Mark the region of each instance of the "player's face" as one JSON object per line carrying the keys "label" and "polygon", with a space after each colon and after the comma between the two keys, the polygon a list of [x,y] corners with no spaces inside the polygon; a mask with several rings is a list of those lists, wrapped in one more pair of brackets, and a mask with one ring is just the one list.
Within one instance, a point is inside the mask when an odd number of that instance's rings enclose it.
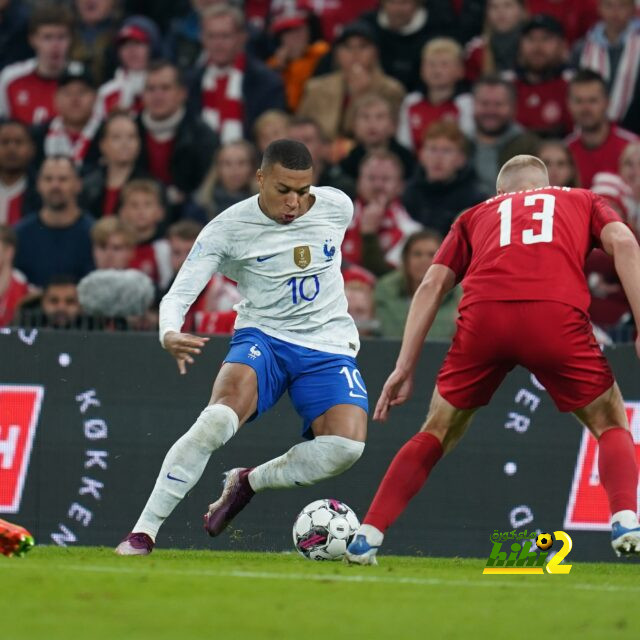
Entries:
{"label": "player's face", "polygon": [[114,119],[110,121],[104,137],[100,143],[100,148],[101,152],[108,163],[121,164],[126,164],[133,163],[137,157],[140,150],[140,141],[137,128],[134,122],[129,117],[123,116]]}
{"label": "player's face", "polygon": [[211,16],[203,21],[201,37],[202,43],[210,62],[217,66],[224,67],[232,64],[238,54],[242,52],[246,39],[246,33],[237,27],[232,16],[222,15],[220,16]]}
{"label": "player's face", "polygon": [[462,63],[456,56],[451,53],[445,52],[432,53],[423,59],[421,65],[421,76],[426,85],[430,88],[440,88],[453,87],[463,76],[464,69]]}
{"label": "player's face", "polygon": [[63,158],[49,158],[43,164],[38,179],[37,188],[44,205],[52,211],[61,211],[74,204],[81,187],[80,181],[67,159]]}
{"label": "player's face", "polygon": [[420,283],[431,265],[439,247],[439,242],[431,238],[415,241],[409,251],[406,259],[405,268],[409,281],[416,285]]}
{"label": "player's face", "polygon": [[46,316],[51,326],[62,328],[67,327],[76,319],[80,312],[80,308],[76,286],[72,284],[65,284],[63,285],[52,285],[47,288],[43,296],[41,304],[42,310]]}
{"label": "player's face", "polygon": [[477,87],[474,96],[474,117],[479,131],[487,135],[498,135],[505,131],[512,121],[514,113],[514,106],[512,98],[507,88],[501,85],[481,85]]}
{"label": "player's face", "polygon": [[569,92],[569,99],[568,103],[571,114],[575,124],[584,130],[589,131],[597,130],[606,122],[607,118],[606,112],[608,105],[608,100],[603,87],[599,82],[588,82],[571,85]]}
{"label": "player's face", "polygon": [[550,32],[545,29],[533,29],[521,38],[520,45],[520,54],[522,63],[525,68],[533,72],[540,72],[558,67],[562,62],[566,52],[564,40],[557,35]]}
{"label": "player's face", "polygon": [[127,40],[120,45],[118,52],[118,56],[122,65],[126,70],[135,71],[142,71],[146,69],[149,62],[150,52],[150,48],[147,43],[135,40]]}
{"label": "player's face", "polygon": [[66,84],[58,88],[55,98],[56,109],[66,123],[72,126],[80,128],[86,124],[92,115],[96,97],[96,92],[90,87],[83,82],[75,81]]}
{"label": "player's face", "polygon": [[35,51],[39,62],[51,71],[60,70],[64,67],[71,41],[70,33],[66,27],[59,25],[43,25],[34,33],[30,36],[29,40],[31,45]]}
{"label": "player's face", "polygon": [[369,202],[381,200],[388,203],[399,196],[402,190],[403,185],[402,178],[399,168],[394,162],[387,159],[373,157],[365,163],[361,167],[358,179],[357,190],[358,196],[365,202]]}
{"label": "player's face", "polygon": [[308,211],[313,202],[310,192],[312,177],[312,169],[300,170],[285,169],[281,164],[275,164],[264,171],[260,170],[256,173],[260,189],[259,196],[259,205],[264,214],[279,224],[289,224]]}
{"label": "player's face", "polygon": [[97,269],[127,269],[134,254],[133,248],[127,239],[119,233],[114,233],[107,238],[103,243],[93,245],[93,252],[94,260]]}
{"label": "player's face", "polygon": [[357,141],[366,146],[382,144],[392,137],[395,129],[389,106],[382,103],[372,103],[358,109],[357,113],[354,119],[354,133]]}
{"label": "player's face", "polygon": [[487,7],[487,22],[490,28],[497,33],[504,33],[513,30],[524,18],[524,7],[516,0],[489,0]]}
{"label": "player's face", "polygon": [[251,159],[248,149],[244,145],[238,144],[231,144],[221,150],[218,158],[217,165],[218,173],[221,184],[228,190],[232,192],[236,192],[245,188],[250,184],[253,170]]}
{"label": "player's face", "polygon": [[457,144],[447,138],[433,138],[425,141],[420,151],[419,159],[430,182],[443,182],[452,178],[456,173],[465,164],[465,156],[459,148]]}
{"label": "player's face", "polygon": [[555,186],[569,186],[573,180],[574,176],[574,171],[567,150],[560,145],[553,144],[544,145],[539,151],[538,155],[547,167],[550,185]]}
{"label": "player's face", "polygon": [[0,129],[0,169],[5,171],[14,172],[23,171],[27,168],[33,157],[34,151],[33,143],[25,130],[20,125],[7,124]]}
{"label": "player's face", "polygon": [[621,159],[620,174],[623,179],[631,188],[636,201],[640,201],[640,143],[632,143],[624,151]]}

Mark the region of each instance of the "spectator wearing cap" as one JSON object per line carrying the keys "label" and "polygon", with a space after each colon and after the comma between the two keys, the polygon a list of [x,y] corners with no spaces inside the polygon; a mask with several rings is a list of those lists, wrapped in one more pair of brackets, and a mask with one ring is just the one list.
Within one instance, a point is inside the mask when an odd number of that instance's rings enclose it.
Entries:
{"label": "spectator wearing cap", "polygon": [[450,2],[431,0],[426,8],[421,0],[381,0],[379,9],[364,14],[361,19],[371,27],[380,52],[380,63],[385,73],[401,82],[407,91],[413,91],[419,89],[421,52],[425,43],[432,37],[454,35],[454,25],[455,15]]}
{"label": "spectator wearing cap", "polygon": [[577,67],[591,69],[603,77],[607,92],[610,97],[607,112],[610,120],[640,134],[640,24],[640,17],[636,17],[636,6],[634,0],[599,0],[598,7],[601,19],[575,47],[573,53],[573,64]]}
{"label": "spectator wearing cap", "polygon": [[374,290],[376,279],[372,273],[358,265],[348,265],[342,272],[344,283],[344,290],[348,305],[347,311],[352,318],[361,337],[374,337],[378,335],[379,322],[376,317]]}
{"label": "spectator wearing cap", "polygon": [[[412,298],[430,266],[442,242],[442,237],[438,232],[431,229],[425,229],[410,235],[403,247],[400,267],[378,279],[375,289],[376,312],[380,322],[380,332],[383,337],[394,338],[402,337],[405,324]],[[450,340],[455,331],[458,304],[462,295],[461,287],[457,286],[444,296],[428,335],[428,340]]]}
{"label": "spectator wearing cap", "polygon": [[527,131],[515,121],[516,96],[513,84],[499,75],[481,77],[473,86],[475,131],[472,137],[472,144],[471,162],[476,174],[480,191],[486,194],[495,194],[496,180],[500,167],[513,156],[521,154],[536,155],[540,140],[535,134]]}
{"label": "spectator wearing cap", "polygon": [[274,53],[267,61],[267,65],[281,75],[284,83],[288,108],[291,112],[295,112],[301,100],[305,83],[313,74],[319,61],[330,49],[329,44],[321,39],[319,23],[314,14],[308,9],[297,6],[292,10],[284,11],[272,22],[271,29],[276,39],[276,49]]}
{"label": "spectator wearing cap", "polygon": [[102,118],[114,109],[127,110],[137,114],[142,110],[142,96],[148,67],[151,60],[159,57],[161,49],[160,35],[156,26],[153,22],[144,16],[132,16],[125,21],[119,31],[116,40],[119,65],[112,79],[102,85],[99,90],[96,109]]}
{"label": "spectator wearing cap", "polygon": [[90,234],[93,219],[81,210],[76,201],[81,188],[81,183],[74,163],[71,158],[64,156],[52,156],[45,159],[39,171],[37,186],[42,202],[42,206],[37,215],[26,217],[17,224],[15,228],[18,240],[18,246],[15,263],[17,268],[24,273],[28,281],[39,287],[44,286],[54,275],[67,274],[76,278],[81,278],[93,269]]}
{"label": "spectator wearing cap", "polygon": [[49,121],[35,127],[33,131],[37,149],[37,165],[43,157],[64,155],[69,157],[85,173],[95,166],[98,158],[98,149],[93,143],[101,122],[94,110],[96,99],[96,86],[87,66],[83,62],[71,61],[58,81],[55,97],[56,116]]}
{"label": "spectator wearing cap", "polygon": [[29,130],[25,124],[16,120],[0,121],[0,224],[13,226],[24,216],[37,210],[40,203],[33,184],[30,166],[35,154],[35,147]]}
{"label": "spectator wearing cap", "polygon": [[580,0],[579,5],[573,0],[526,0],[526,4],[529,15],[543,14],[551,16],[562,24],[564,33],[569,45],[573,46],[575,42],[584,36],[598,21],[598,0]]}
{"label": "spectator wearing cap", "polygon": [[206,59],[196,74],[191,85],[191,105],[194,111],[201,113],[204,120],[220,137],[222,144],[244,138],[250,139],[256,119],[268,109],[286,109],[284,86],[280,75],[245,51],[247,32],[244,15],[240,9],[227,5],[215,5],[204,10],[201,15],[202,23],[202,42]]}
{"label": "spectator wearing cap", "polygon": [[13,118],[30,125],[41,123],[50,119],[56,115],[54,100],[59,78],[65,70],[71,40],[72,16],[65,7],[46,5],[35,9],[29,20],[29,43],[35,52],[36,57],[6,66],[0,75],[0,118]]}
{"label": "spectator wearing cap", "polygon": [[486,198],[487,194],[479,189],[474,171],[468,161],[468,142],[464,135],[454,122],[440,121],[432,124],[426,132],[418,155],[419,167],[413,179],[408,183],[403,196],[403,202],[412,218],[424,226],[436,230],[444,236],[449,230],[456,217],[466,209],[477,204]]}
{"label": "spectator wearing cap", "polygon": [[465,72],[467,80],[472,83],[484,75],[513,70],[516,63],[521,32],[521,28],[527,17],[525,0],[488,0],[486,8],[485,26],[482,34],[469,41],[465,47]]}
{"label": "spectator wearing cap", "polygon": [[15,231],[7,225],[0,224],[0,328],[8,326],[11,322],[19,303],[30,293],[30,288],[24,275],[13,267],[17,243],[17,237]]}
{"label": "spectator wearing cap", "polygon": [[25,3],[20,0],[1,0],[0,5],[0,70],[8,65],[28,58],[32,52],[29,46],[27,30],[29,13]]}
{"label": "spectator wearing cap", "polygon": [[335,42],[335,54],[338,70],[334,72],[310,79],[307,83],[301,104],[298,110],[298,115],[312,118],[318,122],[328,138],[333,139],[339,136],[352,136],[353,106],[358,97],[369,92],[378,93],[388,99],[396,113],[405,95],[404,87],[395,79],[384,74],[379,65],[378,48],[373,28],[367,23],[359,21],[346,26],[342,33]]}
{"label": "spectator wearing cap", "polygon": [[354,204],[354,214],[344,237],[341,250],[345,261],[360,265],[379,276],[400,265],[400,252],[406,238],[412,233],[420,229],[421,225],[411,218],[400,199],[404,185],[401,161],[389,150],[378,150],[367,154],[361,163],[357,183],[357,197]]}
{"label": "spectator wearing cap", "polygon": [[191,194],[198,189],[210,167],[218,144],[218,137],[200,117],[186,112],[187,90],[181,74],[176,66],[166,61],[160,60],[152,63],[148,71],[143,96],[143,110],[137,120],[142,147],[139,161],[140,167],[166,187],[169,201],[173,208],[170,218],[179,217],[182,206]]}
{"label": "spectator wearing cap", "polygon": [[617,173],[621,154],[629,142],[637,139],[636,135],[612,122],[607,114],[609,102],[605,81],[599,74],[590,70],[581,70],[576,73],[569,86],[569,106],[576,128],[574,132],[566,138],[565,142],[573,157],[577,167],[581,186],[587,189],[591,187],[594,175],[599,172]]}
{"label": "spectator wearing cap", "polygon": [[72,46],[70,52],[70,59],[84,62],[98,86],[111,77],[117,64],[114,45],[121,17],[121,13],[118,0],[74,0],[73,4],[75,15]]}
{"label": "spectator wearing cap", "polygon": [[516,93],[516,121],[527,129],[541,136],[548,137],[565,136],[572,128],[572,122],[567,103],[568,83],[572,74],[566,69],[568,50],[561,23],[549,16],[541,14],[534,16],[524,24],[520,41],[518,63],[515,73],[505,76],[514,81]]}

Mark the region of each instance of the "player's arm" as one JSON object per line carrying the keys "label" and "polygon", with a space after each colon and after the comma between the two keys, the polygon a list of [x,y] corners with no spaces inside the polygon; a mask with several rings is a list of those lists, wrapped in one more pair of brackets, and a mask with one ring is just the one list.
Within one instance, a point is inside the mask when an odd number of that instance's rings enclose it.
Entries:
{"label": "player's arm", "polygon": [[387,380],[382,391],[374,412],[374,419],[385,421],[390,407],[402,404],[410,397],[413,386],[413,377],[425,339],[432,325],[443,298],[456,285],[456,273],[450,268],[442,264],[433,264],[426,273],[412,300],[407,318],[400,352],[394,370]]}
{"label": "player's arm", "polygon": [[[636,327],[640,330],[640,248],[632,231],[623,222],[610,222],[603,227],[600,237],[601,243],[606,252],[613,257],[615,268],[623,287],[626,296],[632,311]],[[636,341],[636,352],[640,359],[640,333]]]}
{"label": "player's arm", "polygon": [[209,339],[181,332],[186,313],[218,268],[222,259],[221,237],[220,228],[212,232],[211,223],[201,233],[194,245],[187,259],[180,269],[170,289],[160,303],[159,334],[161,344],[176,360],[180,374],[186,374],[186,365],[194,363],[193,356],[199,354],[201,349]]}

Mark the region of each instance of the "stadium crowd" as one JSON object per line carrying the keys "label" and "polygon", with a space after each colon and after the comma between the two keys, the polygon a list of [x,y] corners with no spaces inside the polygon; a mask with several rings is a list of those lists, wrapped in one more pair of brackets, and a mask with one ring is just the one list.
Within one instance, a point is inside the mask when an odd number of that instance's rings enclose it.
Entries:
{"label": "stadium crowd", "polygon": [[[258,192],[254,174],[270,141],[287,136],[307,144],[314,161],[314,184],[339,187],[354,200],[355,213],[343,244],[343,271],[350,312],[363,336],[401,337],[409,302],[457,214],[494,194],[498,168],[520,152],[539,155],[548,166],[552,185],[589,188],[606,198],[640,238],[640,14],[634,0],[580,0],[531,0],[247,0],[238,3],[215,0],[71,0],[55,2],[0,0],[0,327],[15,325],[61,328],[155,329],[158,306],[203,225],[229,206]],[[632,337],[631,312],[609,257],[595,249],[587,265],[592,301],[590,311],[602,342]],[[239,295],[232,281],[215,275],[188,314],[184,330],[207,333],[231,333]],[[457,288],[443,303],[430,337],[446,339],[453,334],[460,292]]]}

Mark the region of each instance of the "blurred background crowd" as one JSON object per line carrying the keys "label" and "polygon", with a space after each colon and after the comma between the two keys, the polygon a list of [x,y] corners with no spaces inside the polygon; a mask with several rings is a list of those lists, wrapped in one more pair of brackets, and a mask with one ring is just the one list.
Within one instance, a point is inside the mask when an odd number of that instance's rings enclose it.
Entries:
{"label": "blurred background crowd", "polygon": [[[515,154],[532,152],[546,161],[552,185],[588,188],[605,197],[640,237],[640,11],[633,0],[253,0],[234,2],[213,0],[0,0],[0,326],[149,330],[157,327],[157,307],[203,225],[229,206],[256,193],[255,171],[270,141],[286,136],[306,143],[314,159],[314,184],[340,188],[354,199],[355,213],[342,245],[344,281],[350,310],[362,336],[400,337],[411,298],[457,214],[493,195],[499,166]],[[602,342],[629,340],[634,334],[628,304],[609,258],[596,249],[587,263],[592,318]],[[233,283],[216,274],[190,310],[183,329],[212,334],[231,333],[239,295]],[[447,340],[454,333],[459,287],[444,301],[430,337]]]}

